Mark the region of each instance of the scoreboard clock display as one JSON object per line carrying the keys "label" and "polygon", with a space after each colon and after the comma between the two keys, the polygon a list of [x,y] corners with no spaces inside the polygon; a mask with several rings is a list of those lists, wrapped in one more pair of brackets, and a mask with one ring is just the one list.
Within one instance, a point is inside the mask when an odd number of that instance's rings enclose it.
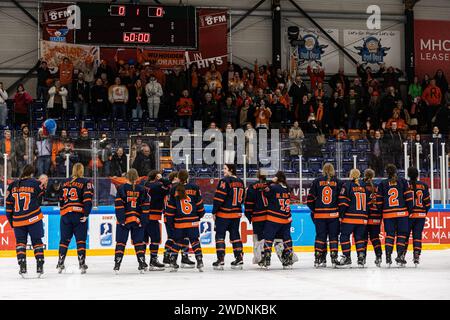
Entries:
{"label": "scoreboard clock display", "polygon": [[197,23],[195,7],[189,6],[165,6],[143,5],[116,4],[94,3],[78,3],[81,13],[81,18],[80,29],[76,30],[75,36],[77,44],[95,44],[105,46],[137,46],[186,48],[197,49]]}

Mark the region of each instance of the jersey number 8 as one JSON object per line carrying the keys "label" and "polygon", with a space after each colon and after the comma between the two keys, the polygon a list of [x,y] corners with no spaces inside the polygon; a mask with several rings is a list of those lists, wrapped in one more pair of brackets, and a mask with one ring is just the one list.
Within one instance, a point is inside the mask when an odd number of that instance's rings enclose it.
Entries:
{"label": "jersey number 8", "polygon": [[322,203],[326,205],[327,205],[331,204],[332,200],[332,192],[333,192],[330,186],[325,186],[322,191]]}

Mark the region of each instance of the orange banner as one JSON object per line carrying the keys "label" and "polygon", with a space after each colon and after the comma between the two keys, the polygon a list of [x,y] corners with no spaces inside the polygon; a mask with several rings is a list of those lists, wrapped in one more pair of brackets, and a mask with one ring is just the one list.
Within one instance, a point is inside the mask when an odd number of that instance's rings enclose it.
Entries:
{"label": "orange banner", "polygon": [[185,62],[185,56],[183,51],[163,51],[155,50],[137,49],[137,59],[138,63],[142,64],[148,61],[151,65],[161,69],[172,69],[176,66],[184,66]]}

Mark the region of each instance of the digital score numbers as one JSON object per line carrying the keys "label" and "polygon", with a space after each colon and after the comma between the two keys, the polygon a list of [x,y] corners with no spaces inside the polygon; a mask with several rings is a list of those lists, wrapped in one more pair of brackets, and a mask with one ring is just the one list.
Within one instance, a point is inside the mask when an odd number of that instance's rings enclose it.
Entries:
{"label": "digital score numbers", "polygon": [[157,6],[135,5],[116,5],[100,3],[77,3],[81,11],[81,29],[76,30],[76,43],[83,44],[96,44],[104,46],[134,46],[138,45],[154,47],[168,47],[192,49],[197,48],[197,30],[196,11],[194,7],[190,6]]}

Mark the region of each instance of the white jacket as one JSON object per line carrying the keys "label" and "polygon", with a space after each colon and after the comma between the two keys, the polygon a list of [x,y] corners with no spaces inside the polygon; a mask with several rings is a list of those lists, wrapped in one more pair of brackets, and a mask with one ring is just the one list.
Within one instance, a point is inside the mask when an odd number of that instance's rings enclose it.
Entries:
{"label": "white jacket", "polygon": [[148,102],[151,103],[160,103],[160,98],[163,94],[163,92],[160,82],[159,84],[156,80],[154,81],[150,81],[145,87],[146,94],[148,98]]}
{"label": "white jacket", "polygon": [[[47,108],[51,110],[54,106],[54,98],[56,94],[56,88],[57,87],[53,86],[49,89],[49,99],[47,104]],[[68,92],[66,88],[62,87],[61,86],[59,93],[61,95],[62,101],[62,105],[63,109],[67,109],[67,98]]]}
{"label": "white jacket", "polygon": [[5,89],[0,89],[0,104],[6,104],[6,100],[8,99],[8,94]]}

